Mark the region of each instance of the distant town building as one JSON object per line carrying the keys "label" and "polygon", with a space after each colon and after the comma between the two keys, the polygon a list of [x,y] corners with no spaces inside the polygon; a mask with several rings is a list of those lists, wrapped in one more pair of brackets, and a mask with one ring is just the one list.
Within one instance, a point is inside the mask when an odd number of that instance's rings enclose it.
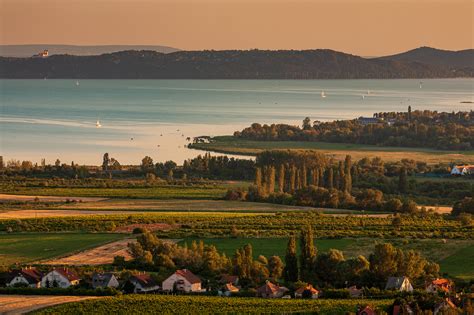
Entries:
{"label": "distant town building", "polygon": [[383,120],[382,118],[372,117],[359,117],[357,120],[359,123],[363,125],[378,124],[383,122]]}
{"label": "distant town building", "polygon": [[385,290],[393,290],[411,292],[413,291],[413,287],[407,277],[389,277],[387,283],[385,287]]}
{"label": "distant town building", "polygon": [[281,286],[283,287],[277,286],[279,285],[274,284],[267,280],[265,284],[257,289],[257,297],[268,298],[280,298],[284,296],[289,290],[288,288]]}
{"label": "distant town building", "polygon": [[195,275],[190,271],[186,269],[181,269],[183,270],[178,270],[173,274],[162,282],[162,287],[163,291],[169,291],[169,292],[173,291],[194,292],[198,292],[202,291],[201,286],[201,281],[199,277]]}
{"label": "distant town building", "polygon": [[306,298],[317,299],[319,296],[320,291],[316,289],[310,284],[300,288],[295,291],[295,298]]}
{"label": "distant town building", "polygon": [[7,282],[7,286],[11,287],[18,286],[25,286],[35,288],[41,287],[41,283],[42,275],[36,268],[32,267],[27,267],[20,270],[15,270],[10,273]]}
{"label": "distant town building", "polygon": [[454,166],[451,171],[451,175],[461,175],[459,176],[468,175],[474,175],[474,165],[465,165],[463,166]]}
{"label": "distant town building", "polygon": [[44,51],[40,52],[39,53],[32,56],[34,58],[45,58],[49,56],[49,51],[47,50],[42,50]]}
{"label": "distant town building", "polygon": [[79,284],[80,279],[76,273],[72,270],[67,268],[55,268],[44,276],[41,281],[41,287],[52,287],[67,288]]}
{"label": "distant town building", "polygon": [[132,284],[134,288],[133,291],[135,293],[144,293],[153,292],[159,290],[159,286],[157,282],[148,274],[137,274],[139,275],[134,275],[130,277],[128,281]]}
{"label": "distant town building", "polygon": [[119,287],[119,283],[117,279],[113,273],[94,273],[92,277],[92,286],[94,289],[99,288],[104,288],[108,287],[113,288],[117,288]]}

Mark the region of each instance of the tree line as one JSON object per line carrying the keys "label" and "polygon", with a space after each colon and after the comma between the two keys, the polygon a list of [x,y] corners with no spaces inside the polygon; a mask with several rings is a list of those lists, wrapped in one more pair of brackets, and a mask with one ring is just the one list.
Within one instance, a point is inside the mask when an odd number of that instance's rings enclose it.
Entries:
{"label": "tree line", "polygon": [[386,146],[432,148],[446,150],[472,150],[474,146],[474,111],[463,111],[450,113],[424,110],[412,111],[410,106],[407,112],[391,112],[375,113],[373,116],[376,120],[367,124],[363,123],[363,120],[357,119],[326,122],[314,121],[312,125],[309,116],[304,119],[301,127],[284,124],[263,125],[255,123],[241,131],[235,131],[234,137],[244,139],[266,141],[315,141],[339,143],[350,143]]}

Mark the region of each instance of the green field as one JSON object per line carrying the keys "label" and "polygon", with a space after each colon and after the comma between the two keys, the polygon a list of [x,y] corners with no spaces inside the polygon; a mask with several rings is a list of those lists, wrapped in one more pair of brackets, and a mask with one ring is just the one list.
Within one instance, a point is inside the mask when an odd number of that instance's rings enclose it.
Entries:
{"label": "green field", "polygon": [[404,158],[418,160],[430,163],[447,162],[451,163],[456,162],[474,163],[474,151],[446,151],[424,148],[390,147],[386,147],[371,145],[366,145],[343,143],[311,142],[307,141],[255,141],[235,138],[231,136],[220,136],[213,138],[213,143],[203,143],[193,144],[192,148],[209,151],[232,154],[249,155],[255,155],[265,150],[280,150],[284,149],[303,150],[317,150],[332,155],[336,158],[343,158],[348,154],[352,156],[355,160],[365,157],[373,157],[377,156],[387,161],[398,161]]}
{"label": "green field", "polygon": [[7,187],[3,187],[0,192],[8,194],[43,196],[58,196],[81,197],[125,198],[160,199],[218,199],[223,197],[230,186],[228,185],[211,185],[207,186],[163,186],[144,188],[79,188],[45,187],[12,187],[11,189]]}
{"label": "green field", "polygon": [[8,265],[16,263],[26,263],[62,256],[69,253],[80,251],[98,246],[102,244],[124,238],[123,234],[103,234],[67,233],[28,233],[26,234],[0,234],[0,265]]}
{"label": "green field", "polygon": [[460,249],[452,255],[444,259],[440,262],[441,268],[444,271],[450,274],[456,275],[457,277],[465,279],[474,279],[474,244]]}
{"label": "green field", "polygon": [[[373,250],[376,244],[380,242],[389,242],[405,250],[413,249],[419,251],[427,258],[441,264],[441,273],[447,273],[451,276],[454,276],[466,279],[474,279],[474,265],[470,262],[474,260],[474,240],[448,240],[445,244],[443,241],[430,239],[424,240],[382,239],[358,238],[359,239],[346,238],[342,239],[315,239],[315,244],[319,252],[325,252],[332,248],[343,251],[346,258],[354,257],[361,255],[368,257]],[[215,245],[218,250],[225,252],[227,256],[233,256],[236,249],[240,248],[247,244],[252,244],[255,259],[259,255],[263,255],[267,257],[274,255],[284,258],[287,242],[287,238],[208,238],[203,240],[205,244],[210,244]],[[186,238],[179,243],[190,245],[193,240],[201,240],[196,238]]]}
{"label": "green field", "polygon": [[55,306],[34,312],[33,314],[154,314],[217,314],[231,314],[294,313],[316,313],[322,315],[341,315],[350,312],[354,313],[359,305],[370,305],[379,310],[387,310],[394,300],[311,300],[293,299],[289,300],[281,299],[235,298],[192,296],[152,295],[127,295],[119,297],[108,297],[95,300],[89,300]]}

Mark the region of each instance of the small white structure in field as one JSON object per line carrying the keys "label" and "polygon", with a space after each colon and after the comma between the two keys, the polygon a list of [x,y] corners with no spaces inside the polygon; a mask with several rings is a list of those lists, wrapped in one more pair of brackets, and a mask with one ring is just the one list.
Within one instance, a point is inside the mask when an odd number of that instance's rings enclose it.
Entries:
{"label": "small white structure in field", "polygon": [[41,287],[52,287],[67,288],[79,284],[80,280],[78,276],[73,270],[66,268],[55,268],[44,276],[41,281]]}
{"label": "small white structure in field", "polygon": [[181,269],[183,270],[178,270],[173,274],[165,280],[163,281],[162,286],[163,291],[167,291],[169,292],[173,291],[194,292],[198,292],[202,291],[201,286],[201,282],[200,278],[195,275],[190,271],[186,269]]}

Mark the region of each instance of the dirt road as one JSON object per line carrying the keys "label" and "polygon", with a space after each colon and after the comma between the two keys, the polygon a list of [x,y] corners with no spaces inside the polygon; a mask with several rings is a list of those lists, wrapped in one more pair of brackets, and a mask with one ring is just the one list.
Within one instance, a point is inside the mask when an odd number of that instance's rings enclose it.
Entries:
{"label": "dirt road", "polygon": [[26,295],[0,295],[0,314],[5,315],[10,315],[23,314],[46,307],[70,302],[75,302],[84,300],[89,299],[95,299],[101,297],[79,296],[56,296]]}

